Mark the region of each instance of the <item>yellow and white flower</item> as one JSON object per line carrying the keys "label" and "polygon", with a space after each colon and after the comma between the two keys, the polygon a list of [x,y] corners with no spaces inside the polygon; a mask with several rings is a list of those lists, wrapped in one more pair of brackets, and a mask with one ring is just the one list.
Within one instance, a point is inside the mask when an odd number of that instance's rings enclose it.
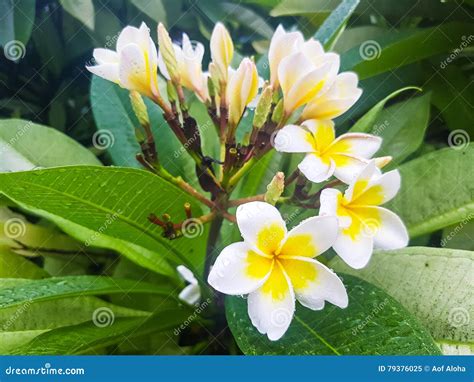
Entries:
{"label": "yellow and white flower", "polygon": [[212,33],[210,41],[210,46],[211,56],[212,62],[215,66],[219,75],[219,80],[227,83],[228,69],[233,58],[234,48],[233,43],[229,33],[225,27],[222,23],[218,22],[215,26]]}
{"label": "yellow and white flower", "polygon": [[231,126],[236,126],[239,122],[246,106],[256,97],[259,86],[259,79],[256,67],[253,61],[248,58],[244,58],[241,62],[237,70],[231,75],[227,89],[226,99],[227,101],[229,113],[228,119]]}
{"label": "yellow and white flower", "polygon": [[[177,64],[177,68],[181,84],[186,88],[196,93],[201,100],[205,102],[209,97],[207,83],[207,76],[202,71],[202,61],[204,53],[204,47],[202,43],[197,43],[193,46],[187,34],[183,33],[182,38],[182,46],[175,44],[173,44],[174,51]],[[158,61],[160,72],[165,78],[169,80],[171,79],[169,74],[161,52],[159,52]]]}
{"label": "yellow and white flower", "polygon": [[395,214],[387,209],[380,206],[393,198],[399,190],[401,181],[398,170],[392,170],[382,175],[372,159],[351,183],[344,194],[335,189],[323,189],[320,200],[321,204],[320,216],[337,216],[340,228],[339,234],[333,248],[342,259],[350,266],[358,270],[366,266],[372,254],[374,246],[383,249],[397,249],[407,246],[409,238],[407,231],[401,219]]}
{"label": "yellow and white flower", "polygon": [[156,46],[150,36],[150,32],[146,24],[142,23],[140,28],[129,26],[125,27],[120,34],[117,40],[116,51],[100,48],[94,49],[93,56],[98,65],[92,66],[86,66],[89,71],[105,79],[116,83],[129,90],[135,90],[151,98],[159,94],[158,89],[157,69],[158,61]]}
{"label": "yellow and white flower", "polygon": [[[323,182],[333,175],[345,183],[350,183],[354,177],[366,166],[370,159],[380,147],[382,139],[373,135],[362,133],[347,133],[336,138],[334,124],[331,120],[308,120],[299,125],[287,125],[279,131],[274,140],[274,145],[277,151],[292,153],[308,153],[298,167],[303,174],[312,182]],[[377,164],[384,165],[389,158],[384,157],[377,160]]]}
{"label": "yellow and white flower", "polygon": [[252,323],[261,334],[266,334],[270,340],[279,340],[287,330],[292,320],[295,308],[295,298],[305,307],[315,310],[323,309],[326,300],[342,308],[348,306],[348,297],[343,283],[333,272],[314,258],[332,246],[337,237],[338,225],[336,217],[313,217],[304,221],[288,232],[284,221],[278,210],[272,205],[262,202],[252,202],[240,206],[237,210],[237,223],[244,241],[232,244],[223,249],[211,270],[208,281],[211,286],[220,292],[231,295],[248,295],[248,313]]}
{"label": "yellow and white flower", "polygon": [[331,120],[339,116],[345,112],[356,103],[363,91],[357,87],[358,83],[358,78],[356,74],[351,72],[343,72],[338,75],[328,91],[318,96],[306,105],[300,118],[302,120],[318,119],[319,120]]}
{"label": "yellow and white flower", "polygon": [[177,266],[177,270],[183,280],[189,283],[180,293],[178,297],[182,301],[190,305],[194,305],[198,304],[201,299],[201,292],[200,287],[197,280],[191,270],[183,265]]}

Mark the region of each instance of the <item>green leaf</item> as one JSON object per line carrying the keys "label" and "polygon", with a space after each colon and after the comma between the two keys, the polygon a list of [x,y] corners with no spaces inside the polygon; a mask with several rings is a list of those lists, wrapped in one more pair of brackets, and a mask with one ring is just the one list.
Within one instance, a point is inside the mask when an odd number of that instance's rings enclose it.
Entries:
{"label": "green leaf", "polygon": [[189,317],[189,311],[182,309],[174,309],[160,312],[149,318],[118,318],[114,320],[112,324],[105,326],[97,326],[93,322],[89,322],[73,326],[64,327],[50,331],[40,335],[28,344],[12,350],[9,354],[28,355],[57,355],[95,353],[98,349],[115,344],[120,344],[128,338],[133,338],[177,327]]}
{"label": "green leaf", "polygon": [[[193,213],[198,217],[201,210],[199,204],[191,197],[183,191],[157,176],[145,171],[136,169],[81,166],[70,167],[4,174],[0,174],[0,192],[26,210],[46,218],[64,227],[63,222],[68,221],[87,229],[107,235],[146,249],[177,264],[186,264],[195,270],[198,277],[202,268],[207,230],[201,226],[188,238],[182,238],[172,241],[163,237],[161,228],[149,222],[148,217],[152,212],[159,216],[167,212],[176,221],[181,221],[185,218],[183,206],[186,202],[191,203]],[[88,239],[92,245],[97,242],[95,234]]]}
{"label": "green leaf", "polygon": [[40,268],[32,262],[17,254],[12,251],[8,248],[0,246],[0,278],[18,278],[39,279],[48,276],[47,272]]}
{"label": "green leaf", "polygon": [[75,18],[80,21],[91,30],[94,30],[95,20],[94,5],[92,0],[59,0],[61,4],[65,11]]}
{"label": "green leaf", "polygon": [[370,131],[373,127],[376,121],[383,109],[386,103],[390,100],[397,96],[401,93],[407,90],[417,90],[421,91],[421,89],[417,87],[410,86],[395,91],[390,94],[386,97],[380,101],[374,106],[356,122],[350,130],[350,132],[362,132],[366,133]]}
{"label": "green leaf", "polygon": [[347,266],[340,258],[336,258],[331,262],[331,266],[338,271],[355,275],[383,289],[398,301],[429,330],[436,341],[447,342],[454,344],[474,345],[474,321],[470,318],[474,312],[472,307],[473,295],[472,283],[474,268],[474,252],[468,251],[421,247],[411,247],[392,251],[378,251],[374,253],[368,266],[361,270],[354,270]]}
{"label": "green leaf", "polygon": [[290,15],[299,15],[320,13],[324,13],[324,14],[332,12],[339,4],[341,0],[282,0],[269,14],[274,17]]}
{"label": "green leaf", "polygon": [[[435,26],[435,27],[422,29],[414,31],[409,30],[375,40],[369,40],[343,54],[341,58],[341,70],[353,70],[358,74],[360,79],[364,79],[429,57],[447,52],[459,47],[460,42],[463,36],[469,35],[473,25],[457,22],[453,22]],[[403,52],[402,56],[399,52]]]}
{"label": "green leaf", "polygon": [[251,30],[255,33],[267,39],[271,39],[274,32],[272,27],[268,24],[266,20],[254,11],[248,8],[235,3],[236,2],[220,2],[219,5],[222,11],[226,13],[226,17],[233,17],[237,21],[243,26]]}
{"label": "green leaf", "polygon": [[442,233],[442,237],[440,243],[441,247],[445,248],[460,249],[474,251],[474,220],[471,220],[474,218],[474,214],[469,214],[462,221],[455,225],[450,226],[445,228]]}
{"label": "green leaf", "polygon": [[172,288],[168,287],[161,287],[154,284],[132,280],[95,276],[68,276],[64,277],[55,277],[37,280],[32,280],[26,281],[19,286],[0,288],[0,309],[3,308],[17,306],[27,302],[31,303],[34,302],[47,301],[74,296],[82,296],[106,294],[141,293],[146,293],[166,296],[170,296],[174,293]]}
{"label": "green leaf", "polygon": [[389,155],[393,157],[390,168],[401,162],[418,149],[422,143],[429,120],[430,108],[430,93],[417,97],[412,98],[389,107],[381,112],[379,116],[375,121],[372,128],[369,133],[383,137],[382,145],[376,156],[384,156]]}
{"label": "green leaf", "polygon": [[402,187],[397,197],[386,206],[401,217],[405,223],[412,238],[429,233],[464,220],[468,216],[474,212],[474,173],[471,168],[474,161],[474,143],[463,147],[461,146],[439,150],[429,153],[402,165],[400,169],[402,181]]}
{"label": "green leaf", "polygon": [[162,0],[156,0],[152,1],[146,0],[131,0],[131,3],[136,6],[139,10],[147,15],[157,22],[162,22],[166,24],[166,10]]}
{"label": "green leaf", "polygon": [[7,58],[9,57],[18,59],[23,57],[26,52],[25,46],[30,38],[35,18],[35,0],[4,0],[0,2],[0,13],[2,17],[0,24],[0,46],[4,46],[6,52],[10,52]]}
{"label": "green leaf", "polygon": [[16,119],[0,120],[0,152],[2,152],[2,160],[0,163],[0,172],[11,171],[29,170],[38,167],[52,167],[64,165],[84,164],[91,165],[101,165],[97,159],[91,152],[69,137],[62,133],[54,129],[25,120]]}
{"label": "green leaf", "polygon": [[239,297],[227,297],[226,302],[226,314],[229,326],[241,350],[248,355],[308,355],[312,354],[345,355],[349,354],[366,355],[390,355],[439,354],[439,351],[429,334],[397,301],[378,288],[364,281],[348,275],[343,275],[349,297],[349,306],[344,310],[329,304],[321,311],[313,311],[298,305],[291,325],[286,334],[279,340],[274,342],[270,341],[253,327],[247,314],[247,301]]}
{"label": "green leaf", "polygon": [[359,4],[359,0],[343,0],[335,10],[331,13],[318,30],[314,37],[315,39],[320,41],[327,50],[330,50],[344,29],[349,19]]}

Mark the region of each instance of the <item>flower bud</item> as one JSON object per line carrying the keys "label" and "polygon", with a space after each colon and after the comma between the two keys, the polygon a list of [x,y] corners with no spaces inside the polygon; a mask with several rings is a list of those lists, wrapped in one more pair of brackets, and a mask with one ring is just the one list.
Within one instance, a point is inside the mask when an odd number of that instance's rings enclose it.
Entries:
{"label": "flower bud", "polygon": [[222,81],[227,82],[228,68],[231,62],[233,57],[234,49],[233,43],[229,33],[223,24],[219,22],[215,26],[212,33],[210,41],[210,46],[212,62],[214,63],[218,70],[219,74],[219,80]]}
{"label": "flower bud", "polygon": [[253,125],[256,128],[261,128],[265,123],[269,115],[272,103],[272,88],[268,85],[263,91],[261,95],[254,114]]}
{"label": "flower bud", "polygon": [[165,27],[162,23],[159,23],[158,28],[158,35],[159,49],[169,75],[171,79],[174,83],[179,83],[180,80],[177,61],[174,48],[170,37]]}
{"label": "flower bud", "polygon": [[143,100],[143,99],[138,91],[130,91],[130,97],[132,108],[141,126],[149,126],[150,124],[147,108]]}
{"label": "flower bud", "polygon": [[281,120],[283,116],[284,106],[284,101],[282,98],[277,104],[273,112],[272,116],[272,120],[273,122],[278,124]]}
{"label": "flower bud", "polygon": [[267,187],[267,191],[265,194],[265,201],[270,204],[275,205],[279,198],[282,194],[284,190],[284,173],[282,172],[277,172],[276,174],[268,185]]}

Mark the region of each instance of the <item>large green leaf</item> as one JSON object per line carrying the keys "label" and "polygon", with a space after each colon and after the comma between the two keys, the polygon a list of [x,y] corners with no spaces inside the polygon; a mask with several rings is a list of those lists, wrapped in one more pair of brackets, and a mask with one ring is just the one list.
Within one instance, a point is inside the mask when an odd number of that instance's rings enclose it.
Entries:
{"label": "large green leaf", "polygon": [[474,214],[469,214],[466,218],[457,224],[449,226],[444,229],[442,233],[442,237],[440,243],[441,247],[456,249],[462,249],[467,250],[474,251],[474,219],[473,221]]}
{"label": "large green leaf", "polygon": [[460,146],[447,148],[429,153],[402,165],[400,169],[402,180],[402,187],[396,198],[386,206],[392,210],[400,216],[407,226],[411,238],[429,233],[464,220],[470,214],[474,213],[474,173],[471,168],[474,161],[474,144],[470,144],[464,147]]}
{"label": "large green leaf", "polygon": [[474,252],[468,251],[421,247],[412,247],[393,251],[379,251],[374,253],[368,266],[361,270],[354,270],[348,267],[340,258],[336,258],[330,263],[337,271],[344,272],[357,276],[380,287],[396,299],[428,329],[436,341],[447,342],[454,344],[474,346],[474,322],[471,318],[474,313],[473,298]]}
{"label": "large green leaf", "polygon": [[189,316],[189,311],[182,309],[174,309],[160,312],[149,318],[117,318],[111,325],[98,326],[92,322],[55,329],[42,334],[29,343],[12,350],[9,354],[32,355],[56,355],[94,353],[99,349],[115,344],[120,344],[130,338],[141,336],[174,328],[186,320]]}
{"label": "large green leaf", "polygon": [[439,354],[439,351],[429,334],[408,311],[395,300],[377,287],[347,274],[344,279],[349,294],[349,306],[344,310],[329,304],[321,311],[313,311],[298,305],[292,324],[286,334],[279,341],[271,342],[253,327],[248,317],[246,300],[238,297],[227,297],[226,302],[226,314],[230,328],[241,350],[246,354],[254,355],[259,354],[271,355],[276,354],[294,355],[325,354],[335,355],[346,354],[408,355],[421,354]]}
{"label": "large green leaf", "polygon": [[0,2],[0,13],[2,17],[0,24],[0,46],[4,46],[7,58],[16,59],[22,58],[26,52],[25,46],[30,37],[35,18],[35,0],[4,0]]}
{"label": "large green leaf", "polygon": [[[5,174],[0,174],[0,192],[25,209],[60,224],[68,221],[90,230],[131,243],[136,246],[143,247],[175,263],[187,264],[196,270],[202,269],[206,231],[201,225],[192,235],[173,241],[163,237],[161,228],[148,221],[149,214],[154,213],[158,215],[168,213],[175,222],[185,220],[183,205],[188,201],[191,205],[193,213],[198,216],[201,210],[199,204],[190,196],[171,184],[148,172],[141,170],[121,168],[109,168],[82,166],[70,167]],[[90,237],[92,244],[98,239],[95,235]]]}
{"label": "large green leaf", "polygon": [[172,296],[174,292],[171,286],[161,287],[154,284],[132,280],[95,276],[68,276],[64,277],[54,277],[37,280],[25,280],[20,285],[0,287],[0,309],[8,307],[18,306],[25,303],[55,300],[67,297],[110,294],[146,293],[167,296]]}
{"label": "large green leaf", "polygon": [[16,119],[0,120],[0,151],[2,159],[0,163],[0,172],[27,170],[38,167],[53,167],[55,166],[80,164],[89,165],[101,165],[97,159],[91,152],[69,137],[62,133],[54,129],[25,120]]}
{"label": "large green leaf", "polygon": [[393,157],[391,164],[392,166],[401,162],[418,149],[423,142],[425,132],[429,122],[430,104],[430,93],[421,96],[412,98],[389,107],[382,111],[376,119],[368,132],[383,138],[382,145],[376,156],[385,156],[389,155]]}
{"label": "large green leaf", "polygon": [[90,30],[94,30],[95,22],[94,4],[93,4],[92,0],[59,0],[65,11],[88,27]]}
{"label": "large green leaf", "polygon": [[350,17],[357,7],[360,0],[343,0],[337,8],[331,13],[318,30],[314,37],[321,42],[326,49],[330,49],[335,43],[338,37],[343,31]]}
{"label": "large green leaf", "polygon": [[[358,73],[360,79],[364,79],[429,57],[447,52],[459,47],[460,42],[463,36],[469,35],[473,25],[455,22],[438,25],[434,27],[417,30],[408,30],[381,38],[377,40],[369,40],[343,54],[341,60],[341,64],[342,70],[352,70]],[[402,56],[399,52],[403,52]]]}

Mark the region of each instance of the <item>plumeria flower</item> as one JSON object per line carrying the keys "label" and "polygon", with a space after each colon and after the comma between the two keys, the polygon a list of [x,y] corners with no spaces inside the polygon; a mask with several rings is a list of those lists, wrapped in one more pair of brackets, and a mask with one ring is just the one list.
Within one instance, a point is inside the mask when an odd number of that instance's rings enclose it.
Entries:
{"label": "plumeria flower", "polygon": [[142,23],[140,28],[129,26],[125,27],[120,34],[117,40],[116,51],[100,48],[94,49],[93,54],[94,58],[98,65],[94,66],[86,66],[89,71],[105,79],[116,83],[129,90],[135,90],[151,98],[159,94],[158,89],[157,68],[158,62],[156,46],[150,36],[149,30],[146,24]]}
{"label": "plumeria flower", "polygon": [[179,294],[179,299],[186,303],[190,305],[194,305],[198,304],[201,299],[201,292],[200,287],[197,280],[191,270],[184,266],[185,265],[181,265],[176,268],[178,272],[185,281],[189,283]]}
{"label": "plumeria flower", "polygon": [[320,216],[338,216],[340,231],[333,248],[342,259],[350,266],[357,269],[363,268],[369,262],[374,246],[383,249],[397,249],[407,246],[409,238],[406,228],[400,218],[395,214],[387,209],[380,206],[393,198],[399,190],[401,180],[398,170],[392,170],[382,175],[374,161],[370,161],[355,179],[351,183],[344,194],[335,189],[323,189],[320,199],[321,203]]}
{"label": "plumeria flower", "polygon": [[228,69],[233,58],[234,48],[232,40],[229,33],[225,27],[222,23],[218,22],[215,26],[212,33],[210,41],[210,49],[211,53],[212,63],[215,67],[218,73],[219,79],[224,82],[227,82]]}
{"label": "plumeria flower", "polygon": [[[279,131],[274,140],[275,149],[282,152],[297,153],[306,153],[307,155],[298,166],[301,172],[312,182],[323,182],[333,175],[345,183],[350,183],[354,177],[366,166],[370,159],[380,147],[383,139],[373,135],[362,133],[347,133],[335,138],[335,132],[334,123],[329,120],[308,120],[300,125],[287,125]],[[390,158],[381,157],[377,162],[382,167]]]}
{"label": "plumeria flower", "polygon": [[244,111],[246,106],[256,97],[259,86],[259,80],[256,67],[253,61],[248,58],[244,58],[241,62],[237,70],[232,74],[227,87],[227,93],[226,97],[228,105],[229,115],[228,119],[231,126],[237,126]]}
{"label": "plumeria flower", "polygon": [[223,249],[209,274],[208,283],[217,290],[228,295],[248,295],[248,313],[252,323],[260,333],[267,335],[270,340],[279,340],[287,330],[292,320],[295,308],[295,298],[304,306],[313,310],[323,309],[326,300],[342,308],[348,306],[348,297],[344,286],[339,278],[328,268],[314,259],[318,255],[327,250],[336,240],[338,228],[337,219],[330,216],[309,218],[288,232],[284,221],[278,210],[272,205],[262,202],[251,202],[238,207],[236,214],[238,226],[244,241],[232,244]]}
{"label": "plumeria flower", "polygon": [[[202,61],[204,53],[204,45],[198,42],[193,46],[187,34],[183,33],[182,38],[182,46],[173,43],[173,45],[181,84],[186,88],[196,93],[202,102],[204,102],[209,99],[207,83],[207,76],[202,71]],[[169,80],[171,79],[169,74],[161,52],[159,52],[158,61],[159,68],[162,75]]]}
{"label": "plumeria flower", "polygon": [[356,74],[351,72],[343,72],[337,76],[334,82],[328,91],[318,96],[306,105],[300,118],[303,120],[315,119],[322,120],[331,120],[339,116],[345,112],[356,103],[363,91],[357,87],[358,83],[358,78]]}

